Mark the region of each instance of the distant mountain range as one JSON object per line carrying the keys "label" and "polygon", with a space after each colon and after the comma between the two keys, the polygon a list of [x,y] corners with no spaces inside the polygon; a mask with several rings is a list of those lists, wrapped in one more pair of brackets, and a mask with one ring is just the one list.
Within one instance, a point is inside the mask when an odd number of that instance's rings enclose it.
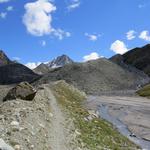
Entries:
{"label": "distant mountain range", "polygon": [[136,48],[130,51],[123,55],[116,55],[109,59],[103,58],[91,61],[80,63],[75,63],[72,59],[65,55],[60,56],[49,62],[45,64],[41,64],[36,68],[33,71],[23,65],[16,62],[11,61],[6,55],[3,51],[0,51],[0,84],[10,84],[17,83],[23,81],[34,82],[34,84],[39,84],[48,83],[52,81],[63,80],[74,85],[76,87],[84,91],[89,94],[100,94],[101,91],[121,90],[130,89],[135,89],[140,86],[149,83],[150,79],[148,76],[150,73],[150,45],[147,45],[141,48]]}
{"label": "distant mountain range", "polygon": [[67,64],[72,64],[73,62],[73,60],[66,55],[61,55],[63,56],[59,56],[51,61],[45,64],[43,63],[38,66],[34,69],[33,70],[34,72],[41,75],[49,72],[51,69],[56,68],[62,67]]}

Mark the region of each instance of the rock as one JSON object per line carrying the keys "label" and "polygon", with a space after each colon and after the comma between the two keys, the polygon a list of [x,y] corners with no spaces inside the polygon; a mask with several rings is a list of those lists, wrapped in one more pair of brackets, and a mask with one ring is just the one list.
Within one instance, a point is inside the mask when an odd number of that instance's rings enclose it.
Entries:
{"label": "rock", "polygon": [[19,126],[19,122],[15,121],[12,121],[11,124],[11,126]]}
{"label": "rock", "polygon": [[30,101],[34,99],[35,96],[37,91],[27,82],[22,82],[15,87],[11,89],[3,100],[4,101],[10,100],[17,99],[17,98]]}
{"label": "rock", "polygon": [[14,146],[15,150],[21,150],[21,146],[20,145],[16,145]]}
{"label": "rock", "polygon": [[0,139],[0,150],[14,150],[12,147],[5,143],[6,142],[2,139]]}

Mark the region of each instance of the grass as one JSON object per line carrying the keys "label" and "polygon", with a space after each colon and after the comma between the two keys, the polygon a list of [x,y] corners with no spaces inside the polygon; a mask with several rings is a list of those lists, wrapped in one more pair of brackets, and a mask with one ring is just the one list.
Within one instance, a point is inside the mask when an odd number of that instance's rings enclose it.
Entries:
{"label": "grass", "polygon": [[136,93],[139,95],[145,97],[150,97],[150,84],[149,84],[145,86]]}
{"label": "grass", "polygon": [[90,150],[105,150],[103,149],[112,150],[131,150],[138,149],[136,145],[135,145],[131,142],[125,137],[121,135],[118,131],[114,129],[112,125],[102,119],[98,118],[96,118],[90,121],[85,121],[87,120],[83,119],[89,115],[88,111],[84,109],[82,105],[83,101],[86,98],[84,93],[82,93],[73,87],[69,85],[63,81],[59,81],[53,86],[53,90],[56,97],[59,102],[70,114],[74,121],[75,126],[79,131],[78,138],[77,138],[80,143],[82,143],[82,148],[86,147]]}

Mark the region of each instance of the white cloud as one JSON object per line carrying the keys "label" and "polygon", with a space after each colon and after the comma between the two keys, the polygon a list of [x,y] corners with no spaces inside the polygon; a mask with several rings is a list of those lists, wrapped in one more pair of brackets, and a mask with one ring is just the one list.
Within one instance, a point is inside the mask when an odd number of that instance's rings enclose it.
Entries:
{"label": "white cloud", "polygon": [[38,36],[42,36],[51,33],[53,29],[51,25],[52,21],[52,18],[51,13],[55,11],[56,9],[56,7],[51,3],[47,0],[37,0],[36,2],[32,2],[25,4],[25,9],[26,11],[23,17],[23,23],[24,23],[26,27],[28,32],[33,35]]}
{"label": "white cloud", "polygon": [[101,56],[97,53],[96,52],[92,52],[92,53],[83,57],[83,60],[86,61],[95,60],[102,57],[103,56]]}
{"label": "white cloud", "polygon": [[133,40],[136,36],[135,37],[136,32],[133,30],[131,30],[127,32],[126,35],[127,39],[129,40]]}
{"label": "white cloud", "polygon": [[46,41],[44,40],[40,42],[42,43],[41,44],[43,47],[46,46]]}
{"label": "white cloud", "polygon": [[150,36],[149,31],[145,30],[141,32],[139,36],[139,38],[145,40],[146,41],[150,41]]}
{"label": "white cloud", "polygon": [[28,32],[33,35],[35,36],[52,35],[56,37],[61,40],[65,37],[70,37],[71,35],[70,33],[65,31],[61,29],[57,29],[53,28],[51,22],[52,24],[52,12],[56,11],[56,6],[54,6],[51,2],[53,1],[45,0],[38,0],[35,2],[31,2],[24,5],[26,11],[23,17],[23,22],[26,27]]}
{"label": "white cloud", "polygon": [[117,40],[113,43],[112,44],[110,48],[112,51],[118,54],[123,54],[128,51],[127,47],[123,41]]}
{"label": "white cloud", "polygon": [[40,62],[36,62],[38,63],[32,62],[30,62],[24,65],[31,69],[34,69],[42,63]]}
{"label": "white cloud", "polygon": [[52,35],[53,35],[59,39],[60,40],[61,40],[66,37],[70,37],[71,35],[71,33],[70,32],[66,32],[61,29],[53,29],[52,31]]}
{"label": "white cloud", "polygon": [[8,11],[12,11],[13,10],[13,6],[9,6],[5,9]]}
{"label": "white cloud", "polygon": [[81,3],[80,4],[80,0],[71,0],[71,4],[69,4],[67,8],[69,11],[75,9],[79,7]]}
{"label": "white cloud", "polygon": [[5,19],[7,15],[7,13],[5,12],[1,12],[0,14],[0,18]]}
{"label": "white cloud", "polygon": [[9,2],[11,0],[0,0],[0,3]]}
{"label": "white cloud", "polygon": [[85,37],[86,35],[90,41],[97,41],[98,39],[101,35],[99,34],[91,34],[85,33]]}

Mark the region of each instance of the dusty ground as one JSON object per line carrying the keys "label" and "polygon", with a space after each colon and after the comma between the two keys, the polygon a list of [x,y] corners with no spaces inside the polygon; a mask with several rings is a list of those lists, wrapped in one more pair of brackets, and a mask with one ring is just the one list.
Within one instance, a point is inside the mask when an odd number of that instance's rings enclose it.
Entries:
{"label": "dusty ground", "polygon": [[[75,139],[74,133],[75,129],[69,117],[61,109],[52,93],[49,85],[42,85],[42,88],[38,92],[36,96],[34,101],[24,101],[19,99],[5,102],[0,105],[0,139],[4,140],[6,143],[14,148],[14,150],[78,150],[78,146],[74,144]],[[5,90],[8,88],[4,89]]]}
{"label": "dusty ground", "polygon": [[109,106],[109,113],[114,116],[120,120],[125,124],[126,124],[131,131],[132,132],[146,140],[150,140],[150,99],[145,98],[136,96],[89,96],[87,101],[85,105],[89,108],[87,109],[98,109],[100,104],[107,104],[105,105]]}

